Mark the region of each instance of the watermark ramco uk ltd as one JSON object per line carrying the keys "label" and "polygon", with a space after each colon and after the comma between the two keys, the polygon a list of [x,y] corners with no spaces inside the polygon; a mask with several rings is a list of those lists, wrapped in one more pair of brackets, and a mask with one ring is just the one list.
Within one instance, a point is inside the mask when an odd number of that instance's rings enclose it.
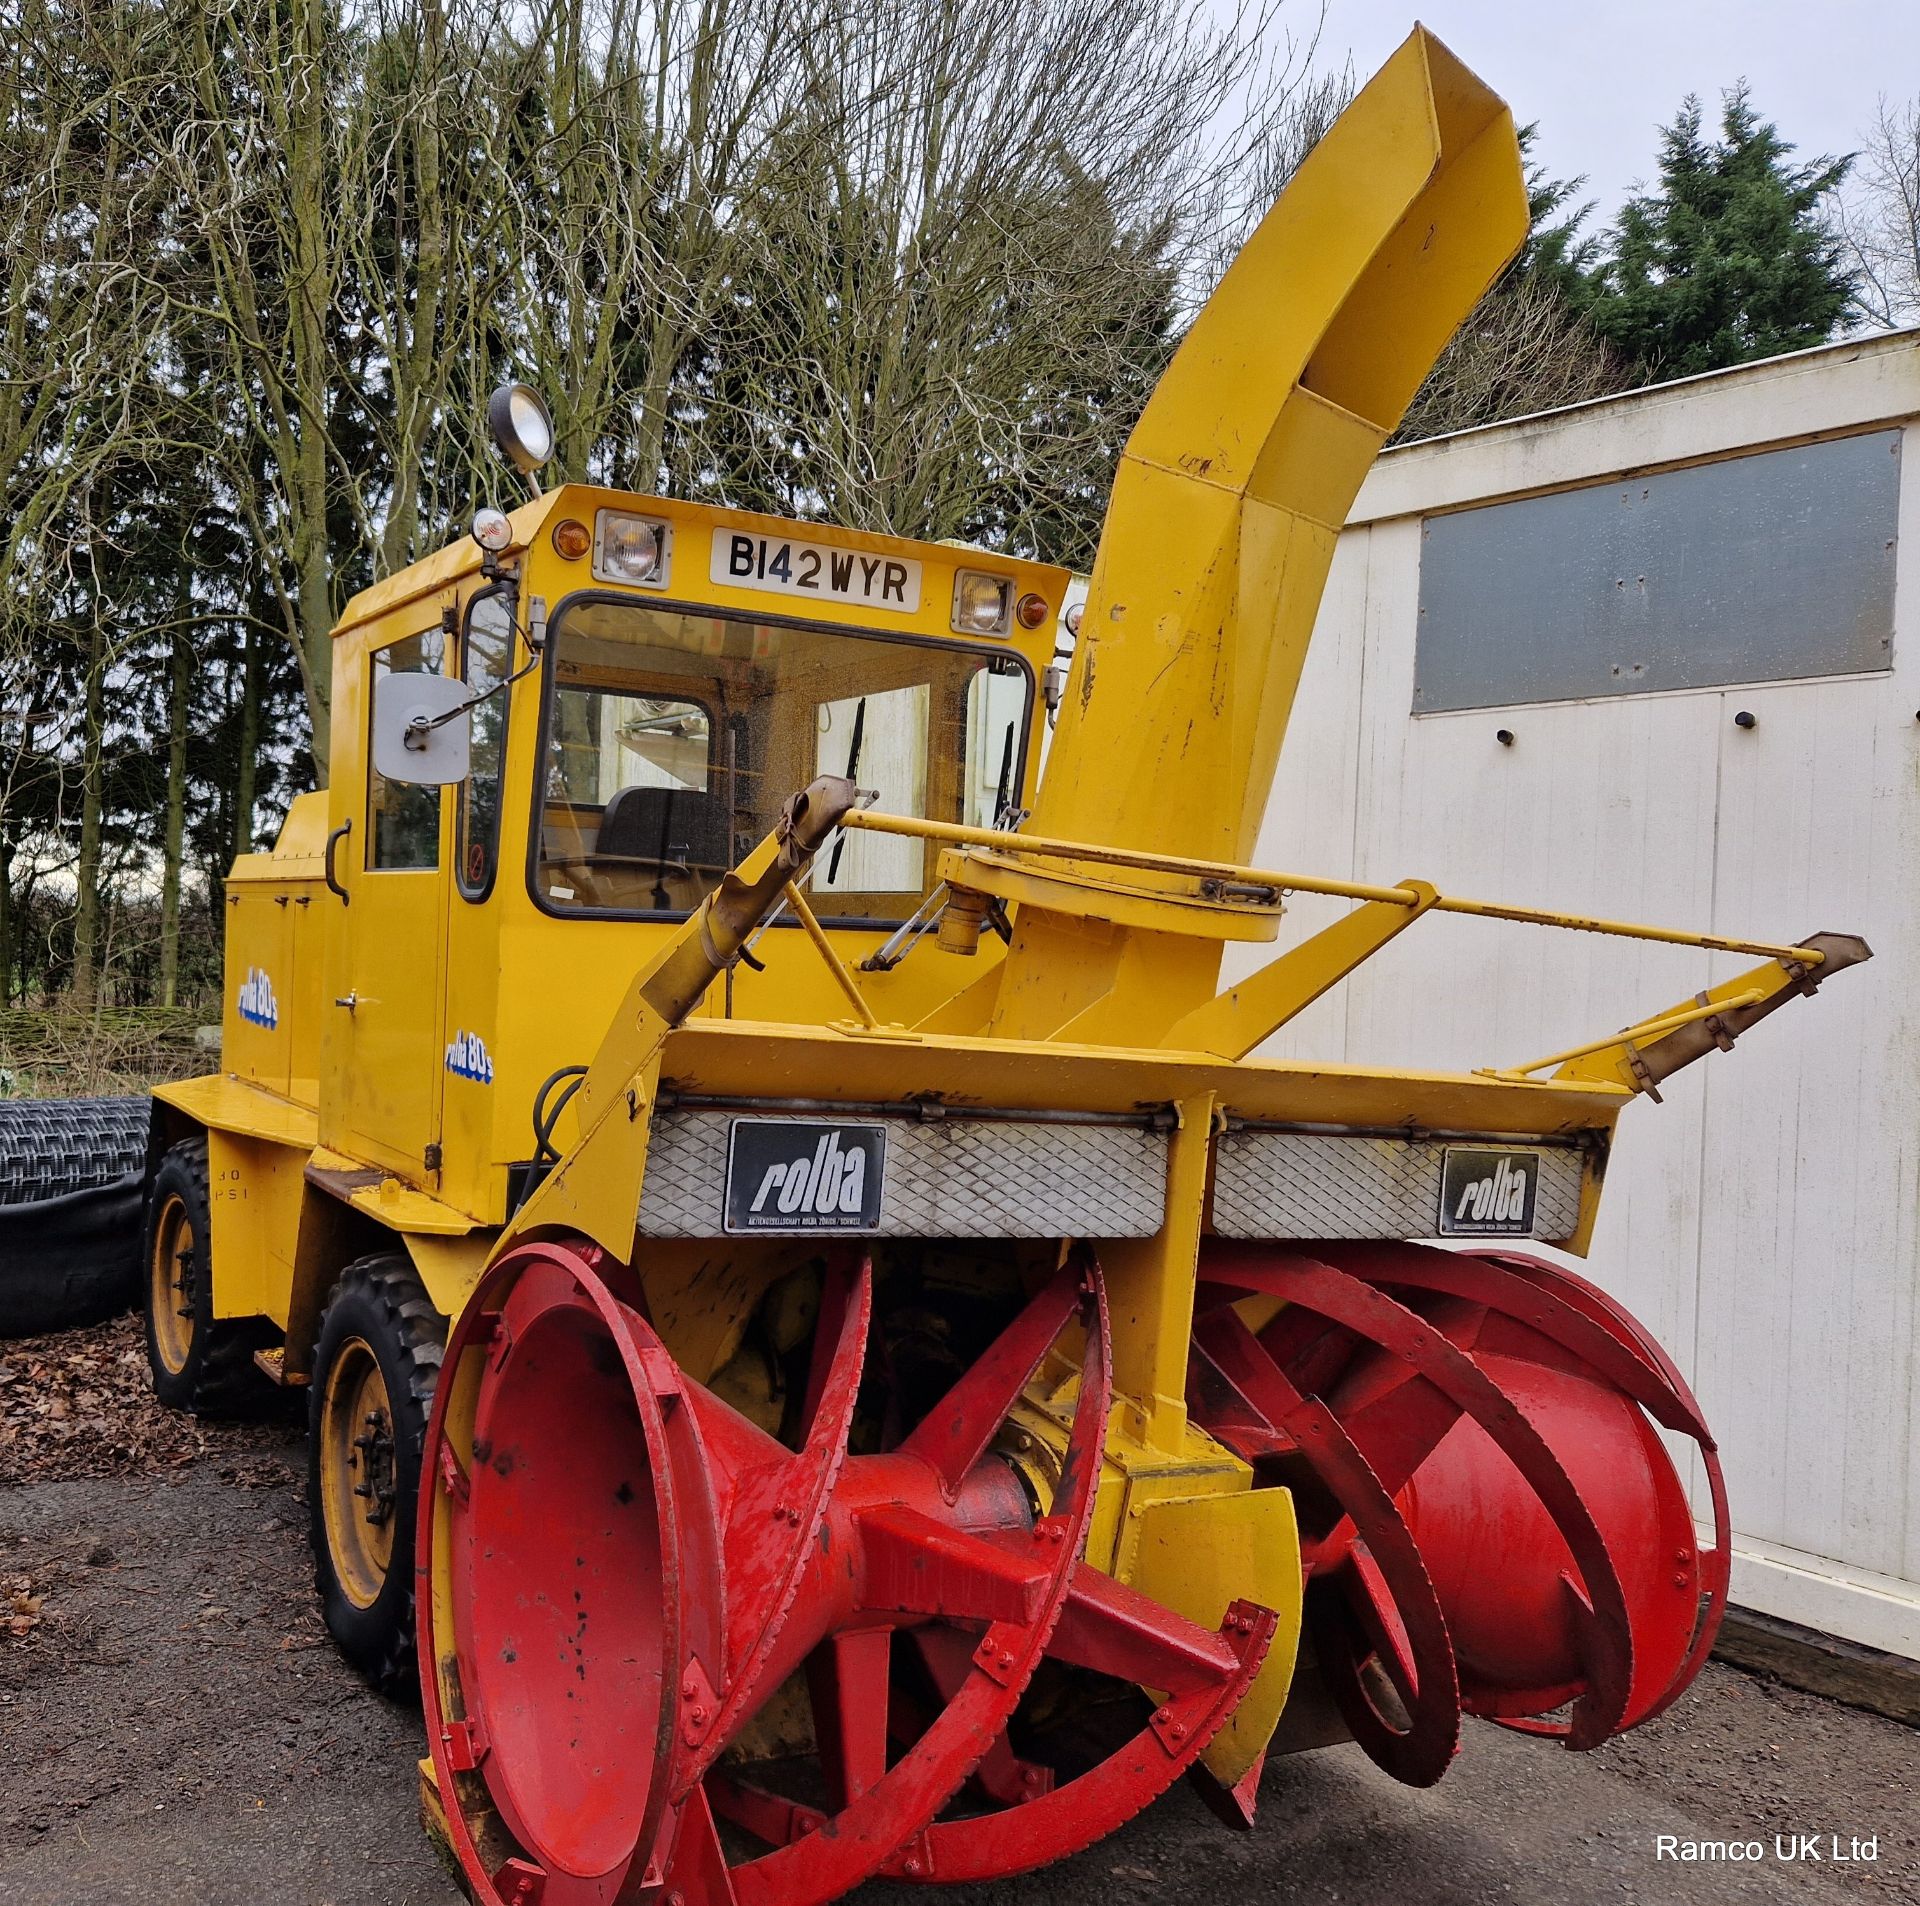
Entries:
{"label": "watermark ramco uk ltd", "polygon": [[1672,1834],[1654,1835],[1655,1858],[1661,1861],[1750,1863],[1770,1860],[1842,1865],[1876,1863],[1880,1856],[1877,1835],[1794,1831],[1761,1838],[1695,1840]]}

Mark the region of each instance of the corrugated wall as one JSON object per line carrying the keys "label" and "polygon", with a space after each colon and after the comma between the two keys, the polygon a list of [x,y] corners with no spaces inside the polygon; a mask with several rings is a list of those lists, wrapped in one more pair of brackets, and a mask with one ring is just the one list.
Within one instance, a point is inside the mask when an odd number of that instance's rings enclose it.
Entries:
{"label": "corrugated wall", "polygon": [[[1920,691],[1920,335],[1800,356],[1391,454],[1370,478],[1337,557],[1257,857],[1261,865],[1384,881],[1417,874],[1453,892],[1769,938],[1829,930],[1864,933],[1877,958],[1683,1074],[1625,1114],[1589,1268],[1666,1342],[1694,1382],[1725,1450],[1737,1535],[1736,1598],[1748,1605],[1920,1658]],[[1414,714],[1424,518],[1432,514],[1892,424],[1902,432],[1891,666],[1860,674]],[[1612,1029],[1728,975],[1746,961],[1447,916],[1427,918],[1275,1041],[1275,1053],[1416,1065],[1511,1064]],[[1338,903],[1301,901],[1294,931],[1321,925]],[[1765,619],[1763,575],[1751,611]]]}

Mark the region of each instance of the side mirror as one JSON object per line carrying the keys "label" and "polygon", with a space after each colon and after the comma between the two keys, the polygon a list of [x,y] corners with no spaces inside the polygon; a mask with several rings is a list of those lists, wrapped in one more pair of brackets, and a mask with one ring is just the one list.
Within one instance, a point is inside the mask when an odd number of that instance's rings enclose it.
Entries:
{"label": "side mirror", "polygon": [[385,674],[375,682],[372,729],[373,766],[388,781],[413,785],[436,786],[456,784],[468,777],[470,757],[470,721],[463,712],[475,698],[467,683],[431,672]]}

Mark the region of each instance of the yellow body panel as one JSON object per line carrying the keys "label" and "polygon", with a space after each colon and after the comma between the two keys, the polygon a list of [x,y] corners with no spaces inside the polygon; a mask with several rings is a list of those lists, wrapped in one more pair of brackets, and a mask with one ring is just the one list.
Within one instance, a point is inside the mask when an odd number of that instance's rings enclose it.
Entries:
{"label": "yellow body panel", "polygon": [[215,1315],[238,1317],[264,1316],[285,1328],[294,1277],[293,1255],[304,1193],[304,1158],[300,1150],[259,1136],[215,1129],[209,1132],[209,1192],[212,1223],[233,1272],[215,1283]]}
{"label": "yellow body panel", "polygon": [[315,918],[316,899],[321,896],[327,799],[323,792],[295,797],[273,849],[238,857],[229,872],[226,890],[227,985],[222,1014],[222,1057],[229,1076],[249,1079],[310,1107],[317,1105],[323,933]]}
{"label": "yellow body panel", "polygon": [[313,1108],[228,1073],[168,1083],[153,1088],[156,1100],[182,1114],[195,1125],[208,1129],[249,1135],[310,1153],[317,1142],[317,1118]]}
{"label": "yellow body panel", "polygon": [[1274,1642],[1251,1688],[1202,1756],[1206,1767],[1230,1788],[1256,1764],[1273,1734],[1292,1687],[1301,1625],[1302,1588],[1298,1536],[1291,1493],[1279,1488],[1245,1489],[1196,1495],[1167,1495],[1144,1500],[1129,1516],[1137,1525],[1126,1576],[1131,1585],[1208,1629],[1217,1629],[1233,1599],[1248,1598],[1255,1583],[1279,1619]]}
{"label": "yellow body panel", "polygon": [[[160,1089],[181,1134],[195,1126],[292,1148],[299,1166],[316,1165],[315,1195],[335,1198],[409,1246],[436,1302],[455,1310],[484,1260],[459,1241],[477,1230],[490,1241],[508,1214],[512,1168],[530,1156],[533,1091],[557,1066],[591,1061],[637,965],[674,939],[672,924],[590,917],[559,919],[540,911],[509,845],[490,894],[469,901],[450,878],[456,838],[453,800],[441,800],[435,867],[391,870],[368,865],[370,660],[381,648],[457,626],[466,604],[487,585],[478,548],[465,538],[356,596],[336,631],[331,787],[295,799],[273,849],[239,858],[229,877],[222,1073]],[[833,628],[871,626],[858,610],[712,581],[699,554],[705,539],[738,531],[801,536],[813,544],[920,564],[921,602],[910,614],[890,613],[881,634],[916,635],[1019,660],[1034,684],[1025,746],[1027,785],[1009,790],[1014,801],[1029,799],[1046,719],[1037,680],[1051,658],[1066,572],[997,555],[573,485],[555,490],[513,512],[519,597],[557,619],[570,598],[623,596],[651,606],[657,593],[594,581],[589,564],[560,556],[551,527],[613,507],[670,521],[675,542],[674,602]],[[765,934],[755,950],[764,971],[742,965],[694,1009],[696,1018],[824,1026],[850,1012],[848,999],[789,917]],[[274,1207],[289,1236],[269,1242],[251,1219],[223,1219],[213,1274],[218,1314],[287,1320],[301,1204]],[[999,960],[997,940],[965,960],[926,939],[908,962],[857,981],[876,1019],[905,1024],[922,1018]],[[986,637],[960,636],[949,626],[956,571],[987,570],[1048,604],[1044,625]],[[511,690],[500,839],[525,843],[532,820],[542,684],[537,673]],[[845,964],[857,965],[885,941],[886,929],[829,924]],[[485,1047],[493,1075],[484,1083],[449,1068],[449,1044],[462,1035]],[[444,668],[457,671],[456,641],[446,639]],[[346,1190],[342,1173],[372,1174]]]}

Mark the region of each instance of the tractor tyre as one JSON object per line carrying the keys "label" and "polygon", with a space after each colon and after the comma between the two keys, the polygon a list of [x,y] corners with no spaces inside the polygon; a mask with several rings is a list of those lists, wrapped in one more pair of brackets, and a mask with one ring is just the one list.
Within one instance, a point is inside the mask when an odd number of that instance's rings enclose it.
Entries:
{"label": "tractor tyre", "polygon": [[253,1351],[265,1340],[260,1326],[251,1320],[216,1319],[213,1313],[208,1149],[204,1136],[178,1142],[163,1155],[148,1194],[143,1252],[145,1337],[155,1394],[168,1407],[209,1415],[257,1413],[274,1395],[265,1377],[253,1363]]}
{"label": "tractor tyre", "polygon": [[139,1301],[144,1199],[151,1102],[143,1098],[85,1098],[72,1100],[0,1099],[0,1340],[72,1329],[124,1312]]}
{"label": "tractor tyre", "polygon": [[445,1324],[404,1253],[386,1253],[357,1260],[342,1273],[321,1316],[309,1394],[309,1518],[317,1587],[326,1623],[341,1651],[375,1688],[392,1696],[415,1686],[413,1549],[422,1446],[443,1352]]}

